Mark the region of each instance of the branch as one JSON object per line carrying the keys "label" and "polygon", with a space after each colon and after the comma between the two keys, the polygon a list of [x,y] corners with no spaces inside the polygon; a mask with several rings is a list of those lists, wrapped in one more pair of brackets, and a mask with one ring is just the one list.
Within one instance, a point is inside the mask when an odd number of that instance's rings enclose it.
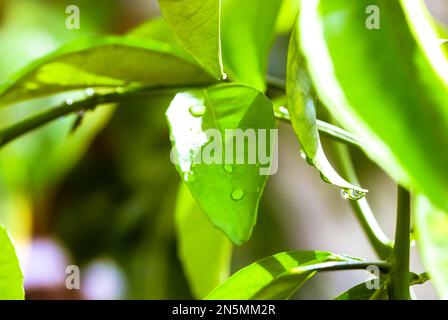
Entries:
{"label": "branch", "polygon": [[134,89],[123,92],[115,92],[101,95],[99,94],[88,97],[79,101],[75,101],[70,103],[64,103],[49,110],[37,114],[8,127],[0,130],[0,148],[17,138],[38,128],[60,117],[81,111],[86,111],[95,109],[98,105],[121,102],[132,98],[143,97],[151,95],[175,95],[179,90],[188,89],[191,87],[181,88],[159,87],[147,88]]}
{"label": "branch", "polygon": [[[350,205],[368,238],[372,246],[380,258],[385,259],[391,255],[392,251],[391,242],[381,229],[372,211],[366,198],[365,197],[356,201],[350,201]],[[339,166],[344,177],[351,183],[359,185],[359,183],[348,148],[343,145],[336,145],[336,149]]]}

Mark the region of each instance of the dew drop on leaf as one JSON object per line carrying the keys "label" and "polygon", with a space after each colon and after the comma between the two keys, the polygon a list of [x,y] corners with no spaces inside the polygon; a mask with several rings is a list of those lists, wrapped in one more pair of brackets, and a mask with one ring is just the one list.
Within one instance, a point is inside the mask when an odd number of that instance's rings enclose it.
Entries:
{"label": "dew drop on leaf", "polygon": [[65,102],[66,102],[67,105],[71,106],[73,103],[74,102],[73,99],[69,98],[67,98]]}
{"label": "dew drop on leaf", "polygon": [[206,111],[206,107],[202,105],[194,105],[189,108],[189,110],[190,114],[195,117],[200,117],[204,115]]}
{"label": "dew drop on leaf", "polygon": [[224,171],[228,173],[232,173],[234,171],[234,167],[233,166],[229,164],[225,164],[223,167]]}
{"label": "dew drop on leaf", "polygon": [[239,188],[237,189],[236,189],[232,192],[232,196],[231,194],[233,200],[238,201],[244,198],[245,194],[244,190],[243,190]]}
{"label": "dew drop on leaf", "polygon": [[349,200],[356,201],[362,199],[365,195],[365,193],[363,192],[351,189],[343,189],[342,191],[341,189],[341,194],[344,199]]}
{"label": "dew drop on leaf", "polygon": [[85,94],[89,97],[91,97],[95,95],[95,90],[92,88],[88,88],[85,90]]}
{"label": "dew drop on leaf", "polygon": [[194,174],[195,173],[188,171],[190,172],[185,172],[183,178],[184,176],[184,181],[187,182],[194,182],[196,178]]}

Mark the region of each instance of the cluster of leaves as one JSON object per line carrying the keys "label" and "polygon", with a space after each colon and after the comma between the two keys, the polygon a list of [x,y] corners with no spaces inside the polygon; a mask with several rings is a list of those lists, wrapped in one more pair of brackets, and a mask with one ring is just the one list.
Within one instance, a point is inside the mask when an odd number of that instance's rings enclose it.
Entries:
{"label": "cluster of leaves", "polygon": [[[305,0],[300,2],[292,0],[203,0],[159,0],[164,19],[152,20],[124,36],[82,39],[69,44],[32,64],[0,89],[0,103],[7,104],[78,90],[84,91],[76,100],[70,99],[62,110],[67,113],[82,110],[103,102],[125,101],[129,96],[159,94],[175,95],[166,113],[171,133],[176,165],[183,182],[178,194],[176,216],[179,255],[193,291],[198,298],[223,299],[287,299],[308,279],[320,270],[365,266],[363,260],[324,252],[285,252],[262,260],[238,272],[227,280],[233,244],[240,245],[250,239],[267,176],[260,176],[258,165],[236,164],[231,166],[196,164],[195,159],[208,144],[206,129],[274,129],[276,117],[290,119],[308,162],[314,166],[326,181],[342,191],[352,201],[361,201],[367,191],[340,176],[326,158],[319,136],[319,122],[316,117],[316,95],[340,126],[352,133],[362,150],[400,184],[414,191],[416,224],[424,258],[442,298],[448,296],[448,281],[446,259],[448,215],[447,156],[448,142],[448,61],[442,47],[435,40],[437,33],[422,1],[358,0]],[[267,95],[266,72],[270,46],[280,29],[292,30],[288,59],[286,84],[287,108],[275,105]],[[18,292],[17,299],[23,296],[17,271],[10,272],[16,257],[10,253],[11,261],[0,260],[0,292]],[[387,277],[380,290],[369,292],[359,285],[338,298],[386,298]],[[365,28],[366,8],[373,4],[381,8],[381,28],[375,31]],[[3,290],[3,274],[14,275]],[[9,134],[17,127],[0,132],[0,142]],[[418,283],[411,275],[410,284]]]}

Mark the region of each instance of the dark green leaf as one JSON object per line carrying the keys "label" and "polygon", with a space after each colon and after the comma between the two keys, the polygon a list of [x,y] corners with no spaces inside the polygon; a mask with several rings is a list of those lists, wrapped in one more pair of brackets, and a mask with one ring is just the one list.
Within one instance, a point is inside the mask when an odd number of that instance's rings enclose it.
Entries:
{"label": "dark green leaf", "polygon": [[[236,244],[242,244],[250,237],[256,218],[259,201],[265,185],[271,164],[271,144],[276,142],[275,121],[271,103],[261,92],[243,85],[231,84],[216,86],[201,90],[194,90],[178,94],[172,102],[167,112],[173,146],[173,158],[176,162],[178,170],[194,196],[215,225],[219,228]],[[238,141],[232,135],[233,133],[242,139],[243,134],[250,134],[251,138]],[[226,146],[229,147],[231,140],[236,150],[226,152]],[[263,134],[266,139],[264,144],[258,133]]]}
{"label": "dark green leaf", "polygon": [[13,244],[8,232],[0,224],[0,299],[7,300],[24,300],[23,277]]}
{"label": "dark green leaf", "polygon": [[287,75],[287,86],[289,115],[295,132],[298,137],[308,161],[312,163],[320,172],[326,181],[344,190],[349,197],[356,200],[365,195],[366,190],[351,184],[342,178],[333,168],[327,159],[322,147],[319,136],[317,124],[315,101],[315,95],[309,74],[307,73],[304,59],[300,52],[300,44],[299,33],[297,29],[298,23],[292,34],[289,49]]}
{"label": "dark green leaf", "polygon": [[5,104],[62,92],[72,90],[91,88],[114,88],[126,86],[174,86],[210,83],[212,79],[190,58],[182,52],[175,50],[169,45],[160,41],[148,39],[144,40],[120,37],[108,37],[95,39],[91,38],[77,41],[67,45],[54,53],[39,60],[21,72],[0,93],[0,103]]}
{"label": "dark green leaf", "polygon": [[[425,9],[420,1],[356,0],[307,0],[301,2],[300,27],[300,39],[312,80],[321,99],[335,118],[348,130],[368,141],[371,157],[396,180],[423,193],[441,208],[448,210],[448,172],[446,168],[448,161],[448,98],[448,63],[427,18]],[[369,16],[366,12],[367,6],[376,5],[380,15],[380,29],[370,29],[365,26]]]}
{"label": "dark green leaf", "polygon": [[175,214],[176,218],[176,225],[178,249],[178,254],[193,292],[196,298],[202,299],[229,276],[232,251],[232,245],[224,234],[213,226],[210,221],[191,194],[185,184],[182,184],[179,190]]}
{"label": "dark green leaf", "polygon": [[200,1],[182,0],[159,0],[160,6],[163,14],[179,42],[202,66],[218,79],[222,79],[224,76],[221,51],[220,28],[220,24],[221,0],[204,0]]}
{"label": "dark green leaf", "polygon": [[329,252],[313,251],[304,251],[300,252],[287,252],[278,254],[259,261],[242,269],[236,273],[220,286],[213,291],[206,299],[213,300],[257,300],[272,299],[276,300],[287,299],[307,280],[315,274],[320,267],[322,263],[331,262],[344,262],[356,261],[350,258],[341,256],[336,256]]}

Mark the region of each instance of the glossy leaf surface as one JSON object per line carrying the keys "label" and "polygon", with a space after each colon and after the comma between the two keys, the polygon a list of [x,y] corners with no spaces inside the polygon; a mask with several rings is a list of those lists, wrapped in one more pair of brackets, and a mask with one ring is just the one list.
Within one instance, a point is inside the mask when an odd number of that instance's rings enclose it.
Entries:
{"label": "glossy leaf surface", "polygon": [[206,299],[213,300],[259,300],[272,299],[276,300],[287,299],[306,281],[316,273],[322,263],[338,261],[352,261],[351,258],[336,256],[328,252],[314,251],[302,251],[300,252],[284,252],[264,259],[252,264],[236,273],[209,295]]}
{"label": "glossy leaf surface", "polygon": [[271,144],[275,143],[277,138],[272,103],[260,92],[250,87],[236,84],[214,86],[201,90],[196,90],[180,93],[175,97],[166,113],[171,131],[171,139],[173,144],[172,159],[176,164],[179,173],[214,225],[221,229],[236,244],[242,244],[249,238],[256,220],[259,201],[264,188],[271,163]]}
{"label": "glossy leaf surface", "polygon": [[[448,68],[440,46],[426,40],[436,38],[431,28],[427,28],[427,17],[418,5],[419,1],[321,0],[309,0],[301,2],[300,27],[302,49],[308,65],[312,80],[319,96],[332,114],[343,126],[368,141],[371,157],[398,181],[423,193],[442,208],[448,209],[448,190],[446,165],[448,161],[448,111],[447,86]],[[376,6],[380,13],[380,29],[367,28],[368,16],[365,9],[372,5]]]}

